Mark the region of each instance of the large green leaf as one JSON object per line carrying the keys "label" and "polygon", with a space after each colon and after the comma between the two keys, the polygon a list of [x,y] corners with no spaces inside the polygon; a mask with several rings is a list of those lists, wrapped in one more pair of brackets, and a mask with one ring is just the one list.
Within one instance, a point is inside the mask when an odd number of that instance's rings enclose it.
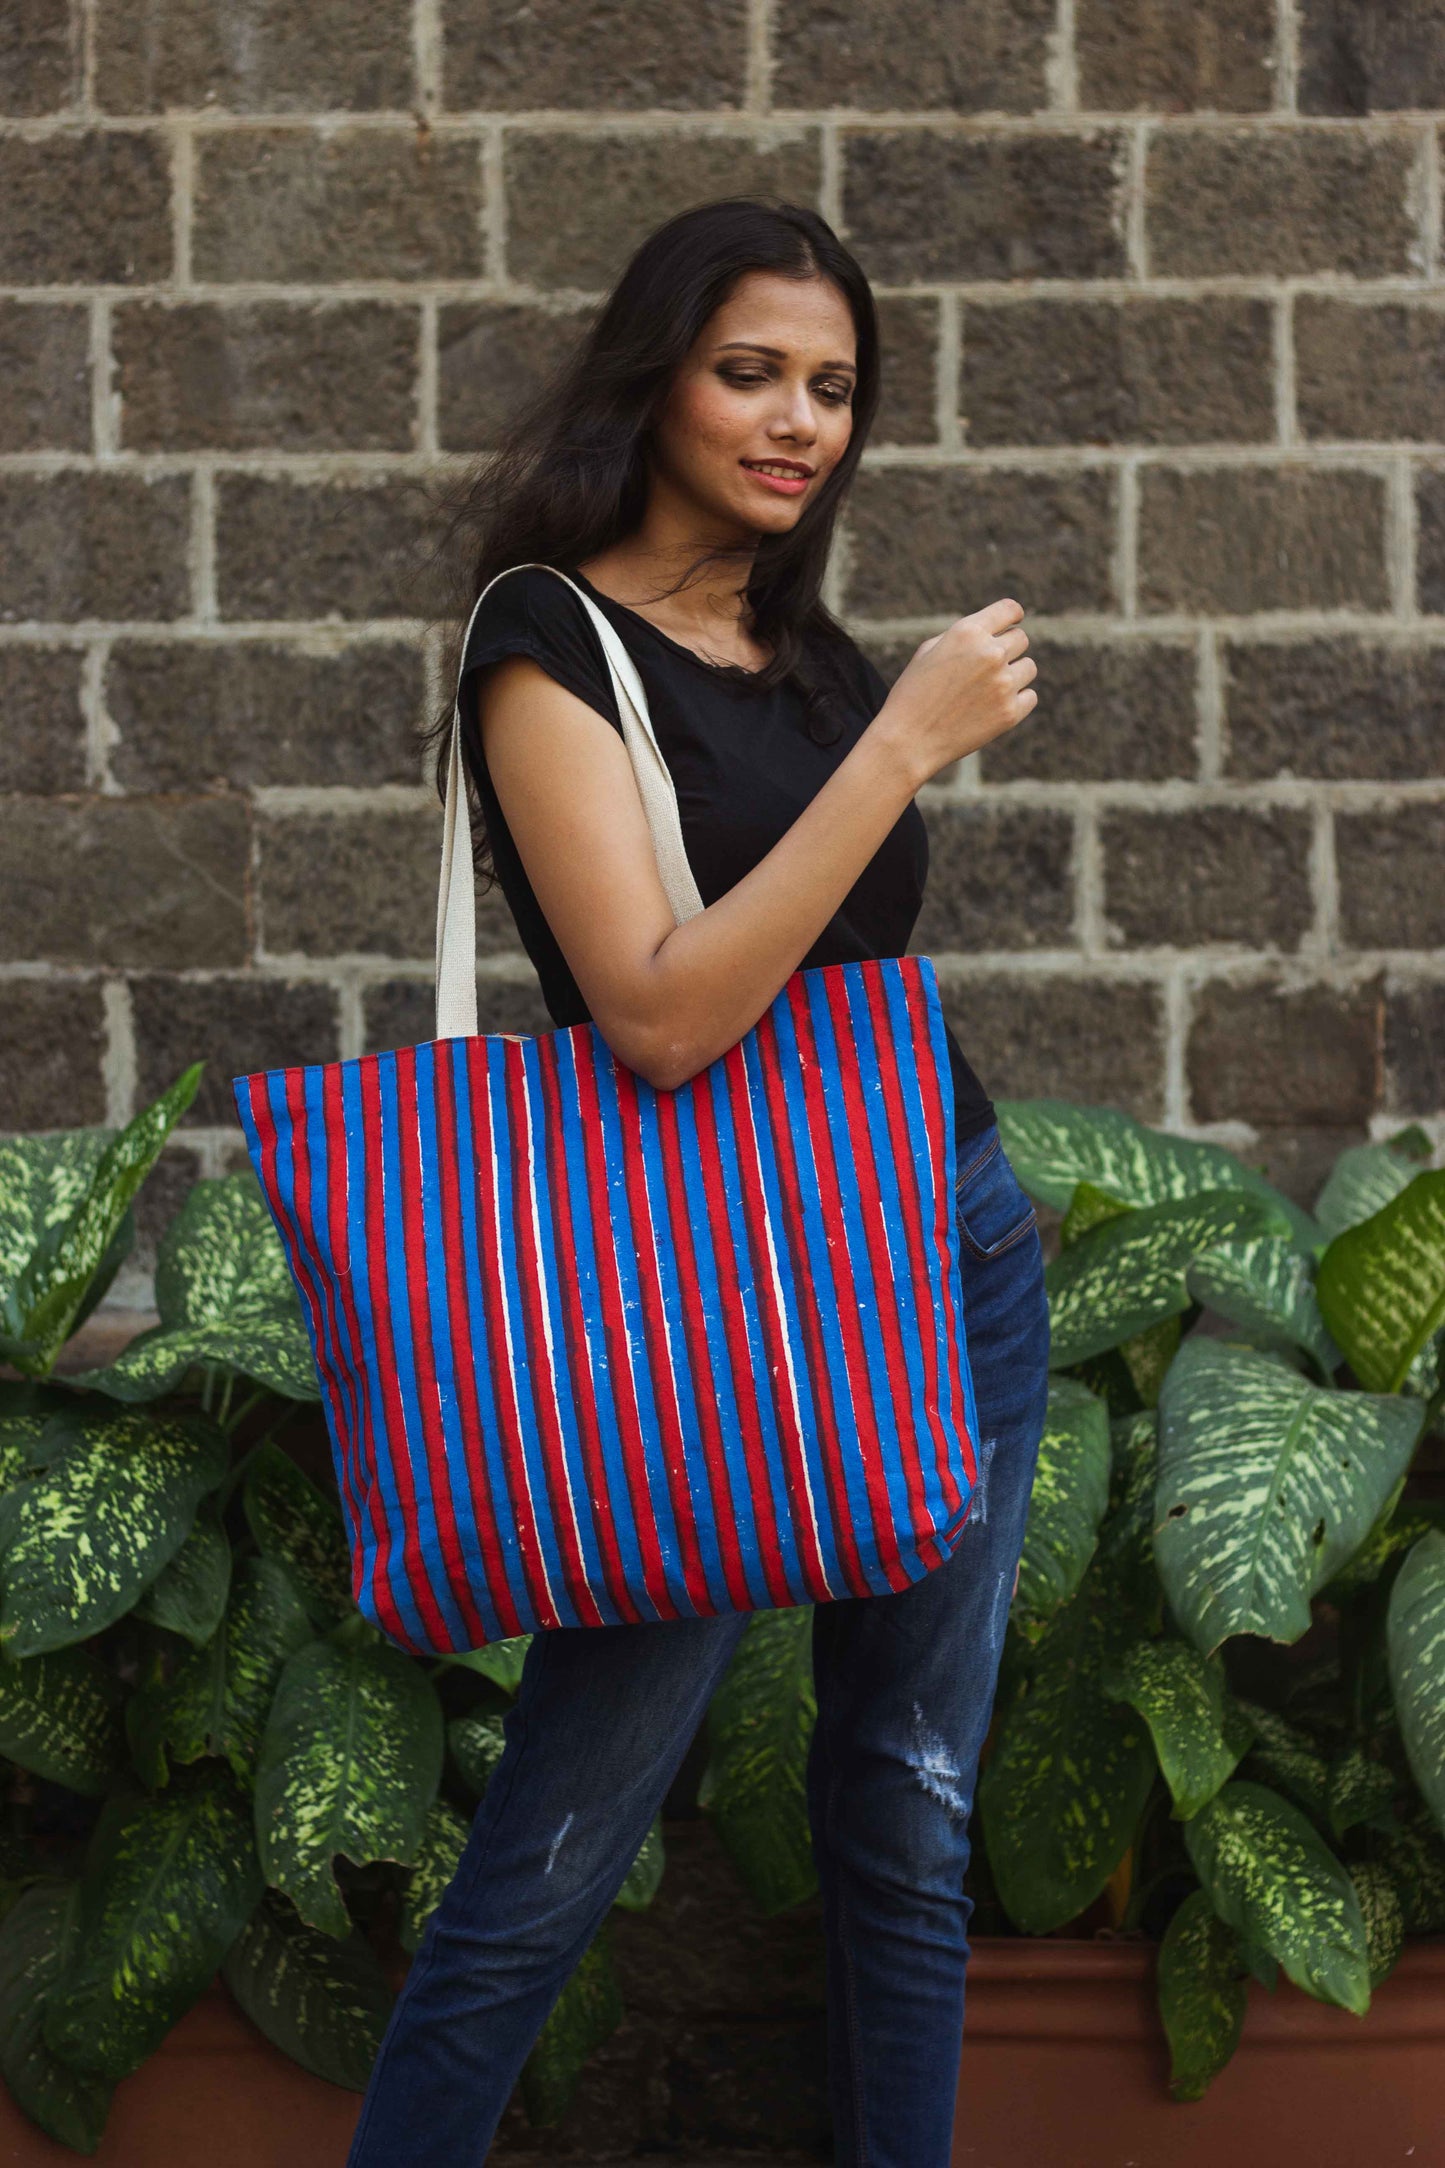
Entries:
{"label": "large green leaf", "polygon": [[1014,1923],[1025,1933],[1048,1933],[1072,1920],[1098,1896],[1132,1841],[1153,1778],[1155,1762],[1146,1727],[1133,1709],[1109,1698],[1103,1680],[1138,1630],[1138,1621],[1100,1560],[1096,1560],[1078,1594],[1053,1619],[1036,1647],[1022,1655],[979,1789],[989,1861],[1001,1900]]}
{"label": "large green leaf", "polygon": [[202,1504],[189,1537],[136,1604],[134,1614],[201,1646],[212,1638],[225,1612],[229,1592],[232,1560],[229,1542],[210,1500]]}
{"label": "large green leaf", "polygon": [[0,1610],[0,1641],[16,1656],[32,1655],[83,1640],[119,1619],[180,1549],[191,1530],[198,1503],[225,1475],[228,1448],[222,1433],[196,1414],[152,1416],[115,1411],[99,1423],[69,1431],[54,1462],[0,1495],[0,1572],[4,1586]]}
{"label": "large green leaf", "polygon": [[46,2046],[43,2029],[49,1991],[62,1972],[74,1935],[79,1892],[75,1886],[36,1884],[22,1893],[0,1924],[0,2073],[14,2101],[49,2136],[84,2156],[96,2152],[105,2126],[113,2090],[111,2082],[78,2072]]}
{"label": "large green leaf", "polygon": [[302,1595],[318,1628],[326,1630],[352,1611],[352,1575],[346,1537],[336,1505],[277,1444],[269,1442],[259,1447],[248,1467],[244,1489],[245,1514],[260,1551],[284,1566]]}
{"label": "large green leaf", "polygon": [[240,1779],[249,1782],[285,1662],[312,1638],[308,1612],[286,1569],[277,1561],[263,1556],[247,1558],[240,1571],[225,1623],[226,1677],[220,1729],[214,1740],[215,1750],[224,1754]]}
{"label": "large green leaf", "polygon": [[1108,1221],[1058,1256],[1046,1269],[1051,1328],[1050,1365],[1065,1369],[1185,1312],[1192,1302],[1187,1282],[1188,1269],[1200,1254],[1222,1243],[1279,1232],[1283,1223],[1268,1205],[1240,1190],[1186,1198],[1136,1210]]}
{"label": "large green leaf", "polygon": [[1388,1619],[1389,1666],[1394,1699],[1411,1770],[1441,1829],[1445,1832],[1445,1535],[1435,1530],[1422,1537],[1407,1556],[1391,1591]]}
{"label": "large green leaf", "polygon": [[160,1154],[169,1133],[194,1098],[202,1071],[198,1063],[106,1145],[88,1184],[66,1221],[48,1227],[0,1301],[0,1351],[19,1369],[34,1376],[46,1374],[77,1321],[94,1278],[109,1259],[131,1201]]}
{"label": "large green leaf", "polygon": [[248,1799],[221,1765],[214,1763],[153,1797],[113,1799],[102,1811],[86,1860],[76,1944],[48,2003],[45,2042],[78,2068],[118,2079],[138,2067],[205,1988],[262,1894]]}
{"label": "large green leaf", "polygon": [[115,1678],[88,1650],[66,1649],[18,1660],[0,1653],[0,1755],[26,1770],[87,1796],[103,1794],[124,1763],[123,1692]]}
{"label": "large green leaf", "polygon": [[0,1137],[0,1299],[11,1291],[31,1256],[48,1238],[53,1239],[70,1223],[92,1186],[98,1168],[117,1132],[108,1128],[85,1128],[44,1134]]}
{"label": "large green leaf", "polygon": [[1423,1803],[1412,1803],[1410,1811],[1401,1816],[1395,1830],[1382,1846],[1382,1861],[1390,1873],[1401,1897],[1406,1928],[1409,1933],[1434,1934],[1445,1932],[1445,1837]]}
{"label": "large green leaf", "polygon": [[1204,1891],[1196,1890],[1177,1908],[1163,1937],[1157,1961],[1157,1988],[1159,2008],[1171,2051],[1171,2094],[1178,2101],[1196,2101],[1236,2051],[1247,2009],[1247,1981],[1235,1934],[1216,1916]]}
{"label": "large green leaf", "polygon": [[339,1853],[358,1865],[381,1860],[413,1864],[441,1772],[444,1736],[440,1704],[425,1673],[399,1650],[371,1641],[353,1639],[343,1629],[344,1638],[310,1643],[288,1659],[276,1691],[255,1772],[255,1815],[257,1839],[268,1883],[288,1894],[307,1923],[340,1939],[351,1925],[331,1865]]}
{"label": "large green leaf", "polygon": [[1413,1401],[1319,1388],[1274,1357],[1197,1337],[1184,1345],[1165,1383],[1160,1406],[1160,1463],[1156,1502],[1155,1553],[1164,1588],[1181,1627],[1206,1655],[1232,1634],[1258,1634],[1283,1642],[1295,1641],[1310,1625],[1310,1598],[1364,1542],[1385,1500],[1408,1465],[1423,1422],[1423,1406]]}
{"label": "large green leaf", "polygon": [[806,1803],[806,1766],[816,1711],[811,1662],[811,1607],[759,1611],[750,1615],[731,1663],[712,1700],[707,1719],[709,1755],[699,1794],[747,1888],[764,1912],[774,1913],[810,1895],[817,1885]]}
{"label": "large green leaf", "polygon": [[1158,1466],[1157,1416],[1149,1410],[1111,1424],[1110,1508],[1100,1535],[1098,1561],[1143,1634],[1157,1628],[1163,1600],[1153,1557],[1154,1500]]}
{"label": "large green leaf", "polygon": [[1105,1691],[1136,1709],[1146,1720],[1178,1817],[1187,1818],[1198,1811],[1231,1776],[1251,1738],[1251,1729],[1229,1697],[1220,1659],[1206,1658],[1184,1640],[1140,1641],[1125,1652],[1104,1679]]}
{"label": "large green leaf", "polygon": [[1394,1826],[1393,1800],[1398,1785],[1392,1770],[1383,1762],[1371,1758],[1357,1741],[1353,1743],[1329,1764],[1326,1798],[1330,1828],[1337,1841],[1362,1824],[1385,1830]]}
{"label": "large green leaf", "polygon": [[1248,1333],[1257,1345],[1267,1348],[1303,1347],[1327,1377],[1339,1367],[1342,1357],[1326,1329],[1317,1302],[1310,1262],[1291,1242],[1274,1236],[1221,1244],[1195,1260],[1188,1269],[1187,1280],[1192,1297]]}
{"label": "large green leaf", "polygon": [[1320,1238],[1314,1222],[1249,1166],[1221,1146],[1184,1139],[1148,1127],[1112,1108],[1073,1105],[1055,1099],[1005,1100],[994,1102],[1006,1152],[1023,1187],[1033,1196],[1061,1211],[1068,1209],[1076,1186],[1085,1181],[1122,1203],[1141,1208],[1217,1190],[1246,1190],[1283,1215],[1302,1248],[1312,1249]]}
{"label": "large green leaf", "polygon": [[473,1649],[457,1652],[439,1659],[442,1663],[471,1670],[491,1680],[509,1694],[515,1695],[520,1686],[527,1651],[532,1635],[518,1635]]}
{"label": "large green leaf", "polygon": [[1359,1862],[1349,1870],[1365,1925],[1370,1987],[1372,1992],[1393,1969],[1402,1953],[1405,1934],[1404,1910],[1399,1890],[1387,1869],[1378,1863]]}
{"label": "large green leaf", "polygon": [[454,1759],[466,1785],[479,1798],[483,1795],[505,1749],[504,1717],[494,1712],[476,1711],[451,1720],[447,1727],[447,1740]]}
{"label": "large green leaf", "polygon": [[1301,1811],[1275,1793],[1254,1783],[1227,1784],[1183,1829],[1191,1860],[1215,1912],[1245,1940],[1269,1950],[1296,1984],[1318,1998],[1363,2015],[1370,2000],[1368,1947],[1359,1901],[1348,1874]]}
{"label": "large green leaf", "polygon": [[1265,1778],[1302,1805],[1317,1822],[1324,1823],[1329,1815],[1329,1762],[1318,1749],[1311,1735],[1273,1709],[1242,1698],[1236,1705],[1253,1733],[1248,1759],[1248,1774]]}
{"label": "large green leaf", "polygon": [[134,1340],[114,1364],[79,1379],[123,1401],[148,1401],[174,1389],[192,1366],[211,1363],[239,1372],[271,1390],[295,1400],[316,1400],[320,1393],[312,1352],[282,1245],[254,1174],[248,1171],[195,1183],[161,1242],[155,1280],[159,1326]]}
{"label": "large green leaf", "polygon": [[271,2042],[312,2074],[355,2092],[364,2092],[394,1999],[381,1965],[359,1928],[341,1942],[306,1925],[283,1895],[269,1890],[225,1957],[222,1976],[241,2009]]}
{"label": "large green leaf", "polygon": [[437,1798],[428,1809],[414,1865],[408,1875],[399,1924],[399,1938],[404,1949],[415,1954],[427,1924],[457,1868],[469,1836],[469,1824],[445,1799]]}
{"label": "large green leaf", "polygon": [[1417,1174],[1404,1191],[1367,1220],[1334,1237],[1319,1264],[1317,1293],[1324,1320],[1363,1385],[1372,1391],[1399,1392],[1417,1358],[1445,1322],[1445,1170]]}
{"label": "large green leaf", "polygon": [[606,1927],[600,1929],[565,1985],[524,2064],[520,2084],[529,2123],[543,2127],[559,2122],[573,2099],[582,2069],[590,2055],[617,2029],[625,2014],[613,1967]]}
{"label": "large green leaf", "polygon": [[1340,1153],[1315,1206],[1315,1216],[1326,1241],[1374,1216],[1407,1188],[1420,1169],[1418,1159],[1429,1156],[1429,1139],[1420,1132],[1415,1141],[1425,1144],[1424,1154],[1388,1143],[1374,1143],[1348,1148]]}
{"label": "large green leaf", "polygon": [[614,1902],[624,1910],[644,1910],[651,1904],[660,1885],[665,1866],[665,1848],[660,1816],[651,1826],[625,1879]]}
{"label": "large green leaf", "polygon": [[1108,1504],[1111,1457],[1108,1413],[1104,1404],[1075,1380],[1051,1378],[1047,1414],[1030,1502],[1013,1616],[1019,1628],[1033,1637],[1077,1590],[1096,1548],[1098,1529]]}

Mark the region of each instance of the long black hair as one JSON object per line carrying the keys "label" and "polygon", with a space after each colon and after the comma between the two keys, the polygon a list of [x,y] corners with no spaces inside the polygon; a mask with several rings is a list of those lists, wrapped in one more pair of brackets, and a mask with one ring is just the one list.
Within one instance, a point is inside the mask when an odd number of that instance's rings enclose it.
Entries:
{"label": "long black hair", "polygon": [[[851,435],[843,455],[791,530],[743,546],[702,551],[669,594],[677,592],[704,564],[736,555],[750,560],[745,595],[748,628],[772,653],[761,673],[719,664],[721,672],[762,690],[789,681],[803,694],[808,732],[822,744],[836,739],[840,651],[848,645],[846,633],[819,598],[835,522],[874,420],[880,391],[877,312],[865,273],[823,218],[807,207],[765,198],[734,197],[704,203],[667,219],[640,244],[586,333],[510,419],[499,441],[451,500],[443,543],[458,639],[475,599],[494,576],[517,562],[539,561],[570,571],[638,528],[647,502],[649,433],[672,380],[704,326],[740,278],[751,271],[830,280],[847,300],[855,327],[856,363]],[[451,707],[426,736],[436,751],[439,788],[444,788]],[[472,805],[477,867],[489,881],[495,876],[479,807]],[[454,644],[448,681],[453,684],[459,659]]]}

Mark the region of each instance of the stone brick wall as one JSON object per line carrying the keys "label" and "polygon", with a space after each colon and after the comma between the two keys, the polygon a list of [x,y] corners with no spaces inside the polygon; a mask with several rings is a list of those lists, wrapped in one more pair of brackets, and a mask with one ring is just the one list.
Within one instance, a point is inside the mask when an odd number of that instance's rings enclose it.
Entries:
{"label": "stone brick wall", "polygon": [[[0,91],[0,1127],[119,1120],[197,1054],[211,1066],[171,1187],[234,1153],[226,1080],[234,1070],[397,1043],[426,1033],[437,813],[411,735],[441,689],[417,561],[430,477],[464,463],[656,220],[692,200],[754,188],[816,203],[857,251],[878,289],[888,344],[886,405],[832,570],[830,599],[888,670],[949,617],[1009,590],[1026,602],[1041,670],[1039,711],[1013,738],[925,791],[935,870],[915,944],[938,957],[960,1034],[995,1091],[1083,1096],[1244,1144],[1304,1194],[1338,1143],[1445,1107],[1445,288],[1440,257],[1445,0],[688,0],[532,0],[9,0]],[[543,1028],[547,1022],[497,896],[482,909],[483,1028]]]}

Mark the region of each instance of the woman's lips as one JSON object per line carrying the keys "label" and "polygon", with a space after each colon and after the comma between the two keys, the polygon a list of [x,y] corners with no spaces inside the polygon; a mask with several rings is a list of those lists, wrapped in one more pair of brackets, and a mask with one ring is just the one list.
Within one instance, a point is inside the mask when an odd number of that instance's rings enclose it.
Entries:
{"label": "woman's lips", "polygon": [[746,471],[762,484],[781,494],[796,495],[806,490],[811,476],[802,473],[784,476],[763,472],[746,461],[740,461]]}

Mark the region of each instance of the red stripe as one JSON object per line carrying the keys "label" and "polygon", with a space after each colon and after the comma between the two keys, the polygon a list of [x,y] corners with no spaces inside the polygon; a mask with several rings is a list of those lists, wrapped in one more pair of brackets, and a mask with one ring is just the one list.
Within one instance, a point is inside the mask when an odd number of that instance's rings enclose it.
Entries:
{"label": "red stripe", "polygon": [[477,1178],[478,1247],[484,1311],[496,1323],[497,1341],[492,1371],[500,1428],[500,1447],[517,1534],[523,1585],[541,1627],[560,1627],[561,1621],[549,1592],[548,1578],[527,1490],[520,1415],[515,1388],[515,1371],[503,1341],[502,1321],[507,1307],[499,1260],[495,1168],[498,1149],[492,1110],[486,1038],[468,1040],[466,1050],[475,1130],[474,1162]]}
{"label": "red stripe", "polygon": [[[958,1433],[962,1441],[966,1476],[971,1487],[977,1484],[976,1442],[969,1433],[959,1350],[962,1329],[955,1306],[951,1274],[941,1273],[945,1336]],[[936,1165],[945,1166],[945,1122],[952,1124],[955,1112],[951,1101],[945,1105],[935,1064],[921,1060],[918,1065],[925,1126]],[[930,1043],[929,1006],[920,968],[905,976],[905,990],[917,1044],[924,1047]],[[955,1216],[955,1202],[946,1180],[939,1179],[933,1234],[938,1255],[947,1260],[951,1235],[956,1241],[956,1230],[950,1225]]]}

